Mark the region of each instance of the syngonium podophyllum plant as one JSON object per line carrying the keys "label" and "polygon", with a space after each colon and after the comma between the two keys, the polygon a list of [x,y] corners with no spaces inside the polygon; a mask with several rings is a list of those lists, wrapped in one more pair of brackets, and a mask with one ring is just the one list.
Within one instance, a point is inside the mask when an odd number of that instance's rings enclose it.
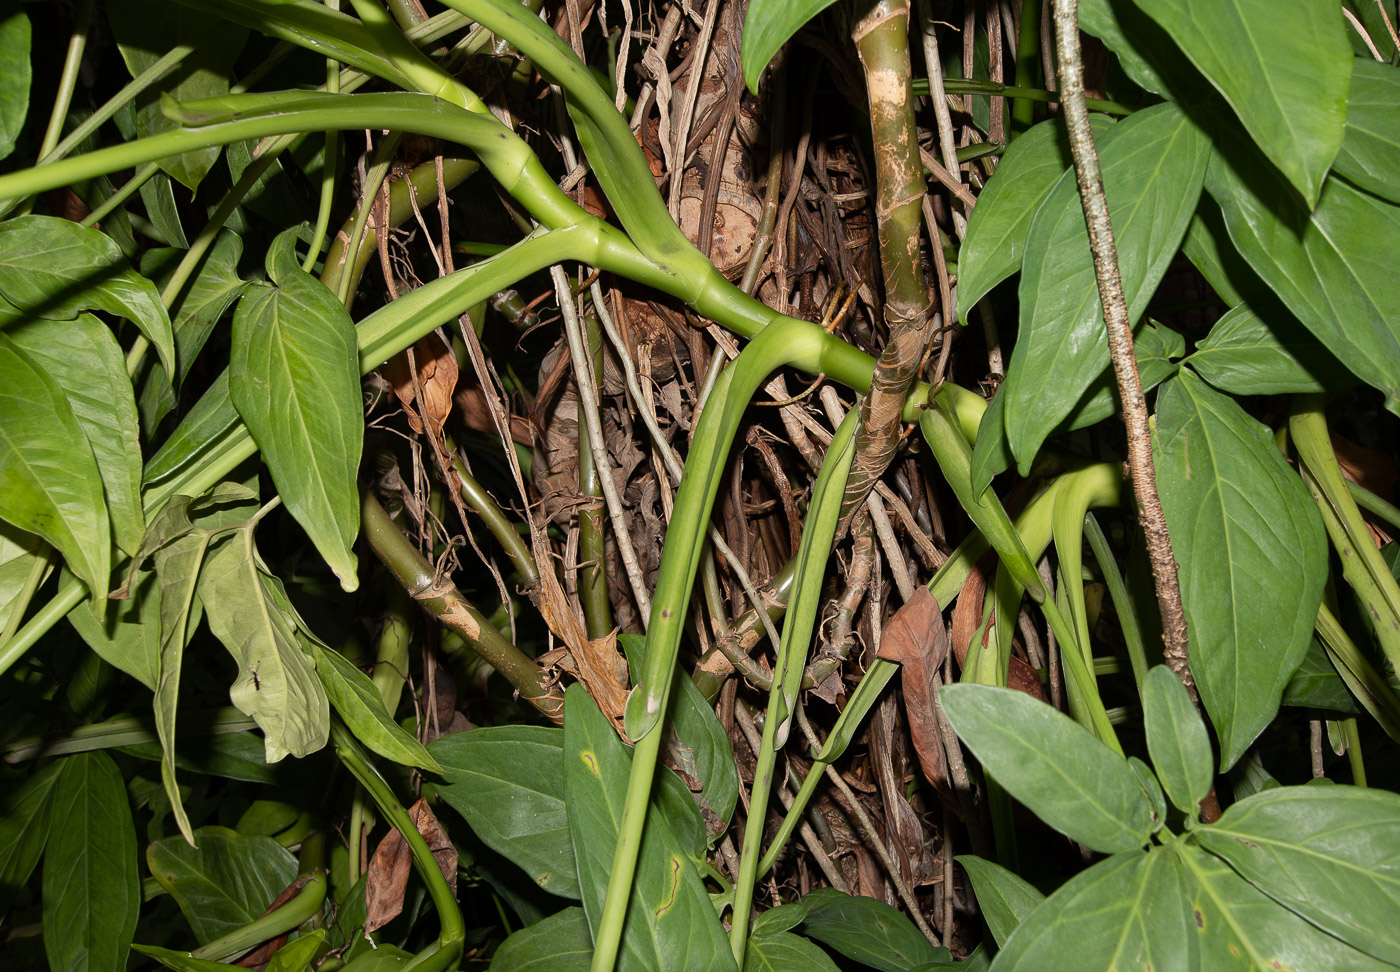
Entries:
{"label": "syngonium podophyllum plant", "polygon": [[[529,7],[502,0],[450,0],[430,19],[403,3],[228,0],[81,2],[49,127],[31,157],[0,180],[0,484],[7,759],[21,764],[0,822],[0,895],[36,910],[50,967],[211,969],[260,947],[276,969],[452,968],[483,943],[498,967],[834,968],[830,954],[883,970],[968,964],[1040,968],[1069,954],[1092,968],[1361,968],[1399,965],[1400,799],[1368,784],[1360,740],[1399,741],[1400,588],[1366,518],[1400,529],[1396,508],[1342,474],[1328,430],[1329,397],[1400,402],[1399,299],[1389,257],[1400,241],[1400,77],[1387,5],[1146,2],[1056,2],[1060,92],[1041,85],[1038,3],[1024,2],[1013,38],[987,30],[1016,61],[1016,87],[963,78],[969,127],[991,134],[990,95],[1012,103],[1005,144],[958,153],[940,120],[941,174],[958,186],[956,218],[925,218],[907,6],[878,4],[850,12],[866,75],[886,344],[878,361],[820,326],[775,312],[729,280],[680,232],[619,106],[638,93],[576,33],[571,46]],[[582,264],[672,297],[749,343],[704,385],[655,583],[626,574],[647,634],[623,634],[631,694],[587,666],[613,629],[609,597],[579,588],[580,620],[554,569],[554,539],[534,515],[518,531],[434,424],[416,358],[403,395],[443,482],[481,519],[578,676],[564,689],[511,637],[522,597],[487,618],[406,538],[369,483],[361,377],[464,314],[460,354],[489,389],[490,442],[522,492],[529,491],[472,309],[551,267],[592,464],[607,461],[593,375],[601,332],[616,330],[597,280],[572,281],[559,264]],[[803,691],[839,673],[842,658],[810,657],[832,548],[887,462],[910,422],[969,528],[926,585],[938,612],[975,588],[974,634],[940,709],[981,765],[948,794],[971,829],[991,818],[987,855],[960,857],[995,945],[966,950],[944,908],[940,944],[906,887],[906,909],[827,886],[758,913],[756,893],[899,667],[881,657],[856,670],[823,740],[807,719]],[[742,783],[715,701],[724,666],[679,666],[696,577],[713,594],[711,513],[751,397],[781,367],[823,375],[868,397],[836,420],[807,499],[771,664],[744,670],[770,697],[754,731],[744,826],[733,823]],[[407,593],[443,632],[501,674],[534,714],[424,744],[398,722],[409,655]],[[509,195],[517,242],[461,249],[474,259],[402,294],[382,246],[390,303],[353,318],[360,276],[389,231],[474,176]],[[994,327],[994,308],[1014,303],[1018,327],[1003,383],[991,401],[950,381],[920,386],[932,325],[924,263],[937,264],[943,315]],[[1250,752],[1284,703],[1313,707],[1345,749],[1353,786],[1270,787]],[[459,77],[487,49],[557,86],[562,174]],[[299,569],[282,536],[293,523],[343,592],[361,588],[366,548],[388,568],[376,645],[367,653],[304,615],[321,567]],[[1100,859],[1045,898],[1024,879],[1012,797]],[[1028,593],[1058,646],[1066,715],[1008,685],[1020,604]],[[1146,315],[1169,268],[1184,256],[1229,310],[1193,340]],[[1134,499],[1154,544],[1155,586],[1131,569],[1089,511],[1126,503],[1115,409],[1124,409]],[[85,41],[100,15],[111,28],[133,81],[88,115],[71,107]],[[822,5],[753,0],[743,32],[744,75],[754,89],[773,55]],[[11,2],[1,23],[0,119],[13,152],[29,97],[29,19]],[[1102,618],[1086,592],[1085,536],[1120,629],[1128,705],[1105,705]],[[325,781],[296,800],[242,800],[223,814],[208,780],[278,783],[290,757]],[[454,840],[433,817],[432,804],[465,817],[478,859],[461,870],[495,892],[495,912],[463,915]],[[357,175],[356,206],[341,234],[329,232],[346,171],[337,131],[390,132]],[[1112,51],[1111,100],[1086,117],[1077,26]],[[580,517],[577,542],[599,560],[630,543],[615,495],[605,496],[610,519]],[[280,225],[279,178],[293,169],[321,186],[314,224]],[[401,137],[437,137],[464,152],[385,183]],[[1000,157],[975,202],[959,172],[980,151]],[[281,90],[253,91],[306,51],[326,81],[290,75]],[[70,187],[92,207],[79,222],[60,217],[42,194]],[[278,42],[248,75],[233,74],[249,32]],[[376,818],[393,829],[367,876],[358,850]],[[603,192],[608,219],[564,191],[587,172]],[[192,663],[205,623],[233,667]],[[193,711],[217,670],[233,707]],[[946,93],[932,28],[922,90]],[[223,152],[227,188],[179,206],[215,169]],[[932,687],[904,684],[906,707],[936,711]],[[778,779],[784,752],[804,756],[800,785]],[[777,788],[794,789],[775,834],[767,810]],[[435,800],[404,809],[415,770]],[[1160,608],[1169,667],[1151,666]],[[132,805],[147,823],[144,884]],[[1064,114],[1036,122],[1036,104],[1063,100]],[[423,890],[403,899],[410,858]],[[950,734],[933,745],[962,766]],[[245,208],[276,227],[262,240]],[[1053,550],[1053,586],[1035,568]],[[342,820],[350,852],[332,850]]]}

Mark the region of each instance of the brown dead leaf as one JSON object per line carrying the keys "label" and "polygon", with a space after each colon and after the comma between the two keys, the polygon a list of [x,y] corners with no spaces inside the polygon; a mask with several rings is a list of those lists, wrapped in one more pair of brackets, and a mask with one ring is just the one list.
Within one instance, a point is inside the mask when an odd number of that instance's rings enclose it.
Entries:
{"label": "brown dead leaf", "polygon": [[[576,648],[548,653],[551,663],[571,675],[583,685],[600,709],[623,738],[622,726],[628,691],[626,662],[617,647],[617,631],[615,630],[602,638],[589,640],[585,636]],[[541,656],[540,660],[543,665],[547,656]]]}
{"label": "brown dead leaf", "polygon": [[940,683],[939,672],[950,646],[939,603],[927,587],[919,586],[912,598],[886,623],[878,653],[879,657],[902,664],[901,676],[910,735],[924,775],[941,797],[956,802],[956,795],[952,788],[934,701]]}
{"label": "brown dead leaf", "polygon": [[[286,944],[289,935],[285,933],[264,942],[239,960],[236,965],[240,967],[252,969],[261,969],[269,962],[272,956]],[[301,875],[285,888],[263,912],[264,916],[270,914],[295,897],[311,880],[310,875]]]}
{"label": "brown dead leaf", "polygon": [[[366,938],[400,914],[409,874],[413,863],[412,853],[402,834],[395,828],[379,843],[366,874],[367,915],[364,933]],[[456,898],[458,856],[456,850],[424,800],[419,799],[408,812],[418,832],[426,843],[449,886]]]}
{"label": "brown dead leaf", "polygon": [[459,375],[457,362],[449,346],[435,330],[419,340],[413,348],[419,382],[425,400],[415,408],[415,390],[406,350],[385,363],[382,370],[403,406],[409,423],[414,432],[422,433],[423,429],[420,413],[425,414],[439,434],[452,408],[453,398]]}
{"label": "brown dead leaf", "polygon": [[989,550],[974,566],[969,573],[959,594],[953,610],[951,629],[951,645],[960,667],[964,662],[974,634],[981,625],[984,602],[991,566],[995,561],[995,553]]}

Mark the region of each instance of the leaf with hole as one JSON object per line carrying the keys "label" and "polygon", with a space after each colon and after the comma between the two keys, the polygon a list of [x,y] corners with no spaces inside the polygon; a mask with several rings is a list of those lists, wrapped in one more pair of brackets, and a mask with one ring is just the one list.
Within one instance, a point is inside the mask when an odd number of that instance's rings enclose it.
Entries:
{"label": "leaf with hole", "polygon": [[[1065,172],[1031,221],[1019,290],[1021,307],[1018,338],[1008,366],[1003,410],[1008,442],[1023,476],[1047,435],[1069,416],[1093,382],[1109,369],[1108,344],[1091,251],[1074,172]],[[1175,105],[1165,104],[1137,113],[1116,125],[1098,141],[1103,179],[1114,230],[1125,300],[1133,324],[1140,318],[1178,248],[1194,211],[1209,153],[1209,141]]]}
{"label": "leaf with hole", "polygon": [[1234,764],[1276,713],[1284,686],[1307,650],[1328,573],[1328,549],[1321,517],[1301,480],[1279,452],[1270,431],[1250,417],[1233,399],[1211,388],[1185,368],[1158,393],[1154,461],[1163,508],[1179,567],[1181,592],[1192,646],[1191,666],[1203,702],[1214,723],[1221,746],[1220,765],[1225,770]]}
{"label": "leaf with hole", "polygon": [[267,271],[277,286],[255,285],[244,294],[234,315],[229,389],[233,402],[258,445],[286,505],[349,592],[358,587],[357,560],[352,549],[359,531],[359,496],[356,481],[364,430],[356,334],[348,313],[330,290],[300,269],[294,250],[296,229],[281,233],[268,250]]}
{"label": "leaf with hole", "polygon": [[1154,829],[1149,801],[1129,764],[1084,728],[1050,706],[1015,690],[975,684],[946,685],[939,694],[945,713],[957,733],[1000,784],[1050,826],[1097,851],[1111,853],[1141,848]]}
{"label": "leaf with hole", "polygon": [[304,756],[323,748],[329,735],[329,703],[312,661],[295,637],[295,620],[277,606],[267,588],[269,581],[258,568],[251,523],[210,549],[198,582],[198,595],[206,611],[211,631],[225,644],[239,668],[229,696],[236,707],[255,720],[264,733],[267,762],[274,763],[289,755]]}

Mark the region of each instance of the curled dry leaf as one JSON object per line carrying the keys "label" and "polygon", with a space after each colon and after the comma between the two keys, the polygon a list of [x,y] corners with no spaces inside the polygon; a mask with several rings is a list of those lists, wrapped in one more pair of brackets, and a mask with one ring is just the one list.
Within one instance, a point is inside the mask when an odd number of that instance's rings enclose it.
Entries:
{"label": "curled dry leaf", "polygon": [[416,395],[407,350],[390,359],[383,367],[383,372],[403,406],[409,423],[414,432],[424,432],[421,415],[426,415],[439,435],[451,410],[459,374],[458,365],[450,347],[435,330],[418,341],[412,349],[424,400],[415,406]]}
{"label": "curled dry leaf", "polygon": [[954,800],[934,701],[940,681],[939,670],[949,651],[949,640],[938,601],[926,587],[919,586],[911,598],[884,626],[878,657],[900,664],[906,710],[911,738],[926,778],[940,795]]}
{"label": "curled dry leaf", "polygon": [[[401,913],[409,874],[413,863],[412,853],[401,833],[395,828],[379,843],[366,874],[367,915],[364,934],[367,938]],[[409,810],[410,817],[432,853],[455,898],[457,889],[458,856],[454,846],[424,800],[420,799]]]}

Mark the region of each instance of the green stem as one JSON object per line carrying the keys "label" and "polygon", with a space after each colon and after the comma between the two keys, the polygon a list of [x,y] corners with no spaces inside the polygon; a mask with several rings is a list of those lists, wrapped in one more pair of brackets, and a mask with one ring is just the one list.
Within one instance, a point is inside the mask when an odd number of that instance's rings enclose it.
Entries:
{"label": "green stem", "polygon": [[[1042,76],[1041,53],[1041,22],[1042,0],[1025,0],[1022,6],[1015,75],[1016,90],[1032,90]],[[1013,124],[1012,137],[1029,128],[1033,122],[1035,100],[1018,96],[1013,102]]]}
{"label": "green stem", "polygon": [[218,962],[234,958],[265,941],[291,931],[320,912],[325,902],[327,883],[325,867],[325,834],[316,830],[303,841],[299,858],[298,878],[307,880],[301,890],[290,900],[274,911],[189,953],[192,958]]}
{"label": "green stem", "polygon": [[64,157],[113,116],[126,104],[164,77],[195,50],[193,46],[181,45],[173,48],[137,75],[91,115],[76,127],[49,152],[38,159],[35,165],[44,165]]}
{"label": "green stem", "polygon": [[[999,96],[1037,103],[1060,104],[1060,92],[1016,86],[1011,86],[991,81],[950,78],[944,78],[944,86],[946,94],[965,94]],[[1087,110],[1122,116],[1132,114],[1136,109],[1116,102],[1085,98]],[[928,79],[914,79],[913,84],[914,95],[927,96],[929,92]]]}
{"label": "green stem", "polygon": [[1364,654],[1360,651],[1337,619],[1325,605],[1320,606],[1315,628],[1330,661],[1352,694],[1393,740],[1400,742],[1400,701],[1391,685],[1374,667]]}
{"label": "green stem", "polygon": [[[160,742],[156,730],[149,718],[122,717],[45,735],[14,740],[3,745],[3,760],[11,764],[39,758]],[[180,736],[214,735],[251,730],[256,727],[255,722],[231,706],[204,712],[186,713],[180,717],[179,732]]]}
{"label": "green stem", "polygon": [[1117,613],[1136,684],[1140,691],[1143,680],[1149,667],[1135,606],[1127,590],[1126,584],[1103,531],[1092,513],[1085,516],[1084,529]]}
{"label": "green stem", "polygon": [[494,628],[486,617],[467,601],[453,585],[437,578],[433,567],[414,547],[370,492],[363,493],[361,513],[363,534],[375,553],[409,594],[435,619],[458,634],[478,654],[511,683],[523,698],[556,722],[562,718],[563,704],[562,690],[545,684],[540,668]]}
{"label": "green stem", "polygon": [[453,468],[460,482],[460,495],[463,500],[482,520],[495,538],[500,542],[516,571],[527,586],[533,588],[539,583],[539,572],[532,553],[513,523],[508,519],[493,498],[467,470],[451,440],[447,438],[446,446],[453,455]]}
{"label": "green stem", "polygon": [[[607,588],[603,493],[589,435],[578,436],[578,487],[580,495],[589,501],[579,509],[578,565],[578,582],[579,596],[589,637],[595,639],[604,637],[613,629],[613,618]],[[603,366],[600,323],[595,313],[586,316],[586,338],[596,374],[602,374]],[[585,429],[584,405],[580,396],[577,411],[577,425],[580,430]]]}
{"label": "green stem", "polygon": [[441,924],[438,941],[401,968],[406,971],[412,969],[434,972],[456,968],[462,953],[466,933],[460,908],[430,849],[406,810],[397,800],[388,784],[373,767],[352,735],[338,720],[332,720],[331,737],[337,756],[374,801],[381,815],[398,830],[410,849],[416,870],[426,886]]}
{"label": "green stem", "polygon": [[1360,738],[1355,717],[1349,717],[1341,721],[1342,730],[1346,743],[1347,754],[1353,777],[1353,784],[1363,788],[1367,786],[1367,778],[1361,748]]}
{"label": "green stem", "polygon": [[1362,486],[1348,479],[1344,482],[1353,500],[1362,508],[1379,518],[1391,527],[1400,530],[1400,509]]}
{"label": "green stem", "polygon": [[83,59],[94,5],[93,0],[80,0],[73,33],[70,39],[61,73],[56,90],[54,103],[38,155],[42,158],[52,153],[59,141],[63,126],[67,116]]}

